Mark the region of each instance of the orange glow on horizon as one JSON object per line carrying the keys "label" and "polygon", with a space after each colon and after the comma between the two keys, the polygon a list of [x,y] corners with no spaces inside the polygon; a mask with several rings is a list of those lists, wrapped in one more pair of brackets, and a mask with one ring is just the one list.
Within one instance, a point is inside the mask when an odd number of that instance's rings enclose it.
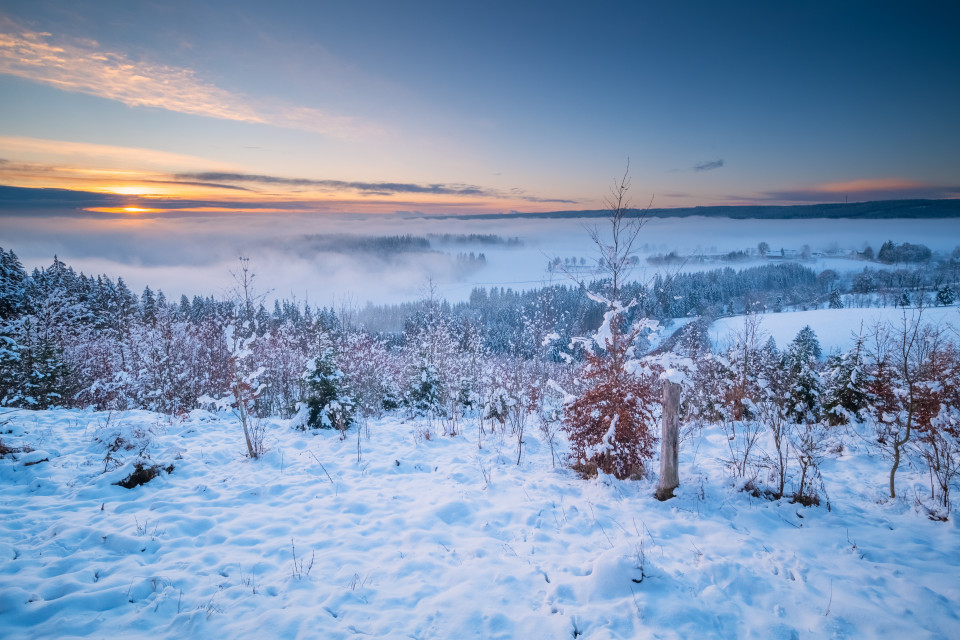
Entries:
{"label": "orange glow on horizon", "polygon": [[135,215],[146,213],[162,213],[166,210],[129,206],[124,207],[94,207],[82,209],[85,211],[100,213],[123,213]]}
{"label": "orange glow on horizon", "polygon": [[827,193],[838,193],[872,191],[891,191],[913,189],[921,188],[927,186],[925,183],[913,180],[894,178],[881,178],[879,179],[862,179],[843,182],[822,184],[818,189]]}

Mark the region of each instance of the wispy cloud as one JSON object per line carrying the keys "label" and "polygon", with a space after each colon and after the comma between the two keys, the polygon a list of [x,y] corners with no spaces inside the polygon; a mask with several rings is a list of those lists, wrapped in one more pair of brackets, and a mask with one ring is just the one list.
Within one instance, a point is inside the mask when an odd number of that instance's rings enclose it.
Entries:
{"label": "wispy cloud", "polygon": [[118,169],[136,167],[168,172],[186,169],[195,169],[205,168],[228,169],[230,165],[191,155],[167,152],[143,148],[36,138],[21,136],[0,136],[0,149],[3,149],[8,161],[12,162],[11,158],[16,157],[18,162],[43,162],[49,164],[93,166]]}
{"label": "wispy cloud", "polygon": [[201,173],[185,173],[174,176],[177,180],[222,183],[238,182],[254,184],[314,188],[322,191],[337,192],[349,191],[369,196],[390,196],[402,194],[440,195],[479,198],[510,198],[539,203],[559,203],[574,204],[572,200],[542,198],[520,194],[506,195],[496,190],[475,185],[438,183],[424,184],[381,181],[372,182],[362,181],[347,181],[324,179],[305,179],[241,173],[203,172]]}
{"label": "wispy cloud", "polygon": [[881,179],[864,179],[842,182],[828,183],[818,186],[817,190],[828,193],[840,193],[885,192],[910,191],[930,187],[927,183],[913,180],[893,178],[885,178]]}
{"label": "wispy cloud", "polygon": [[146,107],[235,121],[266,124],[347,137],[373,130],[370,126],[362,125],[351,118],[331,115],[310,107],[285,105],[260,105],[246,97],[224,89],[204,80],[194,70],[129,58],[125,53],[105,50],[95,41],[53,37],[51,33],[23,29],[9,19],[0,17],[0,74],[11,75],[67,91],[88,94],[113,100],[132,107]]}
{"label": "wispy cloud", "polygon": [[[149,206],[132,199],[140,197],[167,211],[181,209],[175,202],[185,203],[190,209],[227,208],[235,211],[265,207],[279,210],[300,209],[328,210],[339,207],[343,210],[367,210],[376,205],[381,212],[388,203],[393,208],[431,206],[468,210],[480,208],[486,211],[509,201],[534,205],[561,205],[578,204],[575,200],[546,197],[519,189],[502,190],[476,184],[435,182],[426,183],[379,180],[358,180],[314,179],[239,172],[234,165],[193,156],[145,149],[12,136],[0,136],[0,146],[5,156],[0,159],[0,185],[27,188],[47,188],[78,192],[109,193],[127,197],[126,206]],[[110,207],[116,204],[112,200],[102,206]]]}
{"label": "wispy cloud", "polygon": [[849,181],[825,183],[813,186],[764,192],[755,196],[736,196],[728,199],[735,202],[792,203],[822,203],[848,201],[859,201],[913,199],[950,199],[960,197],[960,185],[951,185],[935,184],[902,178],[881,178],[879,179],[862,179]]}
{"label": "wispy cloud", "polygon": [[84,188],[42,188],[0,185],[0,217],[25,217],[137,218],[214,217],[248,214],[262,215],[335,212],[372,213],[392,213],[400,209],[419,209],[427,212],[448,214],[454,210],[465,215],[494,212],[493,203],[504,202],[496,197],[459,197],[456,192],[440,193],[440,198],[431,197],[435,192],[390,193],[388,198],[370,198],[384,194],[374,191],[363,193],[338,191],[329,197],[299,193],[285,196],[280,194],[265,195],[249,191],[241,195],[222,194],[218,197],[215,191],[207,191],[199,196],[166,196],[153,185],[174,184],[196,184],[208,188],[247,191],[244,187],[204,181],[157,181],[138,181],[138,186],[129,190],[103,191]]}
{"label": "wispy cloud", "polygon": [[207,182],[239,182],[268,185],[277,185],[297,187],[309,187],[338,192],[347,190],[374,195],[392,195],[400,193],[470,196],[495,196],[496,194],[479,186],[458,184],[429,184],[425,185],[413,183],[379,182],[346,181],[323,179],[304,179],[254,174],[206,172],[179,174],[173,177],[182,180],[197,180]]}
{"label": "wispy cloud", "polygon": [[725,161],[721,159],[710,161],[706,161],[696,164],[692,169],[696,172],[700,172],[709,171],[715,170],[721,168],[725,165]]}

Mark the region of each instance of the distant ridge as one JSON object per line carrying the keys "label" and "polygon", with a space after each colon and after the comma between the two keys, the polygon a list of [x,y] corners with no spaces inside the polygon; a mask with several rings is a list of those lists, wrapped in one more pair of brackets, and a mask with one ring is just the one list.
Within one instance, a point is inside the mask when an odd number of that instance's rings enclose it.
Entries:
{"label": "distant ridge", "polygon": [[[746,219],[890,219],[894,218],[925,219],[960,218],[960,199],[948,199],[930,200],[915,199],[911,200],[895,200],[852,203],[839,203],[800,205],[756,205],[704,206],[680,208],[635,209],[634,215],[659,218],[701,216],[717,218]],[[532,213],[516,212],[501,214],[474,214],[426,216],[432,218],[459,218],[482,219],[521,218],[569,219],[603,217],[609,213],[605,210],[584,210],[580,211],[563,211]]]}

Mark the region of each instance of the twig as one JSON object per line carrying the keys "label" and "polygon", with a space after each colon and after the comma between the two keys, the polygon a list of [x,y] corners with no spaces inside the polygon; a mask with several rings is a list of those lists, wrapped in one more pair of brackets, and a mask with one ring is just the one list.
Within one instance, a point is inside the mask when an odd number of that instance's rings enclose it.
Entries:
{"label": "twig", "polygon": [[321,467],[324,472],[332,484],[335,484],[332,478],[321,461],[317,457],[312,451],[308,451],[311,455]]}
{"label": "twig", "polygon": [[830,586],[830,594],[826,611],[824,615],[825,617],[829,616],[832,603],[832,590],[833,580],[831,577]]}
{"label": "twig", "polygon": [[614,548],[614,544],[607,533],[602,525],[596,517],[594,512],[592,503],[588,502],[591,512],[594,521],[598,526],[610,545],[611,548]]}

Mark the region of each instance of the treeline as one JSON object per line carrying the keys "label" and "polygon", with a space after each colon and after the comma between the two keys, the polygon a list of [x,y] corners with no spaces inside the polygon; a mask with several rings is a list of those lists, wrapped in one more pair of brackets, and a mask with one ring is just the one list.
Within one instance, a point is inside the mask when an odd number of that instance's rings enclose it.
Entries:
{"label": "treeline", "polygon": [[428,234],[424,236],[410,235],[374,236],[347,234],[312,234],[284,240],[278,247],[286,251],[293,250],[303,257],[308,258],[318,253],[359,254],[382,260],[388,260],[393,256],[405,254],[438,252],[434,244],[460,247],[473,246],[488,246],[514,248],[522,246],[522,241],[517,237],[506,238],[493,234]]}
{"label": "treeline", "polygon": [[[721,315],[762,310],[780,310],[790,305],[811,304],[829,292],[811,268],[795,263],[778,263],[738,270],[727,268],[710,271],[655,276],[649,283],[627,283],[623,289],[623,299],[638,301],[630,310],[628,318],[647,317],[663,322],[693,315]],[[457,320],[482,327],[487,348],[498,353],[512,353],[530,356],[534,345],[524,344],[523,328],[531,318],[540,318],[565,340],[590,333],[601,323],[603,311],[587,294],[588,287],[603,290],[610,282],[599,280],[591,283],[561,284],[520,291],[504,287],[474,288],[467,301],[454,304],[442,303],[445,312]],[[402,332],[407,319],[416,314],[424,303],[418,301],[393,305],[368,305],[357,312],[358,321],[370,331],[380,334],[396,334]]]}
{"label": "treeline", "polygon": [[507,238],[494,234],[452,234],[448,233],[442,234],[431,233],[426,235],[428,239],[443,244],[474,245],[501,246],[512,248],[523,247],[523,241],[518,237],[511,237]]}

